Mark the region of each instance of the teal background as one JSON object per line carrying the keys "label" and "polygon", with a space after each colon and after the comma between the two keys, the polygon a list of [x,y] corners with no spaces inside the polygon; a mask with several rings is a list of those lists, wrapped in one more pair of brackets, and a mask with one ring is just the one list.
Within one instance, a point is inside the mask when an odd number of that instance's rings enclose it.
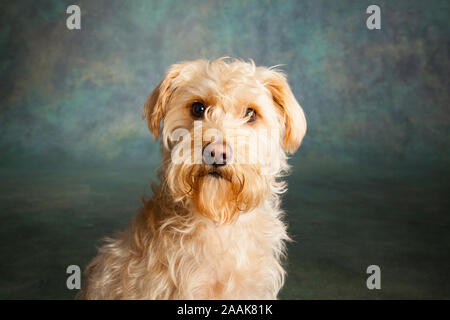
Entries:
{"label": "teal background", "polygon": [[[149,186],[159,162],[159,150],[141,118],[141,111],[147,97],[163,76],[167,66],[182,60],[228,56],[252,59],[259,65],[283,64],[293,90],[308,117],[308,132],[300,151],[290,160],[294,170],[288,180],[290,188],[284,199],[290,233],[294,240],[289,246],[287,265],[288,277],[280,299],[387,299],[450,298],[450,224],[448,191],[450,186],[449,23],[449,1],[375,1],[381,8],[382,30],[366,29],[366,9],[373,1],[79,1],[47,1],[2,1],[0,8],[0,298],[62,299],[75,296],[65,285],[67,265],[74,264],[84,267],[95,254],[100,239],[125,226],[140,206],[141,196],[151,194]],[[66,7],[78,3],[82,12],[82,30],[67,30],[66,25]],[[366,289],[366,267],[372,264],[380,265],[382,273],[382,290]]]}

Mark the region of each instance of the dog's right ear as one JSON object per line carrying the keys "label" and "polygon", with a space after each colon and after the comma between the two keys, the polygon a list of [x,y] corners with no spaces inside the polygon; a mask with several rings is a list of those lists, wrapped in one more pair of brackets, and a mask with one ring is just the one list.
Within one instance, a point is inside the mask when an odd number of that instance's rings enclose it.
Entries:
{"label": "dog's right ear", "polygon": [[161,125],[161,121],[163,120],[168,105],[171,97],[176,88],[173,84],[174,79],[179,75],[183,65],[181,64],[176,64],[171,66],[165,77],[152,92],[145,105],[143,110],[142,117],[146,120],[151,133],[156,140],[158,139]]}

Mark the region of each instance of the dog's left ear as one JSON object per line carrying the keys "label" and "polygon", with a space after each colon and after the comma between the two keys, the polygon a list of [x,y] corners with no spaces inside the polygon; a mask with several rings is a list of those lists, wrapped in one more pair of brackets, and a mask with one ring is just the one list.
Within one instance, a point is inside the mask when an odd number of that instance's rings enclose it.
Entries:
{"label": "dog's left ear", "polygon": [[284,117],[285,132],[283,139],[283,147],[285,151],[292,154],[298,149],[305,135],[307,126],[304,112],[294,96],[284,74],[278,71],[271,69],[265,69],[263,75],[263,81],[266,88],[271,92],[275,105],[279,107]]}
{"label": "dog's left ear", "polygon": [[172,95],[176,88],[172,85],[175,78],[179,75],[182,68],[182,64],[175,64],[170,67],[165,77],[153,91],[147,101],[144,107],[142,115],[143,119],[146,119],[149,128],[156,141],[159,136],[161,121],[166,113],[166,109]]}

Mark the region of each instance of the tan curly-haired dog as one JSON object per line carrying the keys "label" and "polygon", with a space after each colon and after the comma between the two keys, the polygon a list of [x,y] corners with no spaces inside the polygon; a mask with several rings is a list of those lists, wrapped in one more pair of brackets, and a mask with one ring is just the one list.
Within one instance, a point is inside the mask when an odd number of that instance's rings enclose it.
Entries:
{"label": "tan curly-haired dog", "polygon": [[162,164],[159,172],[160,186],[153,186],[153,197],[145,203],[129,227],[115,238],[107,241],[87,268],[88,277],[79,296],[88,299],[275,299],[284,281],[284,271],[280,263],[285,248],[284,241],[288,239],[285,225],[282,221],[279,195],[287,189],[281,179],[288,169],[286,154],[296,152],[306,132],[306,123],[303,111],[293,95],[284,75],[274,68],[256,67],[254,63],[222,58],[212,62],[201,60],[179,63],[170,67],[165,78],[153,92],[145,106],[143,114],[155,139],[161,136]]}

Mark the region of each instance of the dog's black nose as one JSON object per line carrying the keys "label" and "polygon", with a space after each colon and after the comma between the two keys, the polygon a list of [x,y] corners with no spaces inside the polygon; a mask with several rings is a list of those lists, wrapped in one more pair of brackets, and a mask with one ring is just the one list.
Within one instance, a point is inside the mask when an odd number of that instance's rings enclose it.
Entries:
{"label": "dog's black nose", "polygon": [[229,145],[225,143],[221,143],[213,142],[205,146],[203,152],[203,161],[207,164],[217,167],[223,166],[230,162],[232,157],[232,150]]}

